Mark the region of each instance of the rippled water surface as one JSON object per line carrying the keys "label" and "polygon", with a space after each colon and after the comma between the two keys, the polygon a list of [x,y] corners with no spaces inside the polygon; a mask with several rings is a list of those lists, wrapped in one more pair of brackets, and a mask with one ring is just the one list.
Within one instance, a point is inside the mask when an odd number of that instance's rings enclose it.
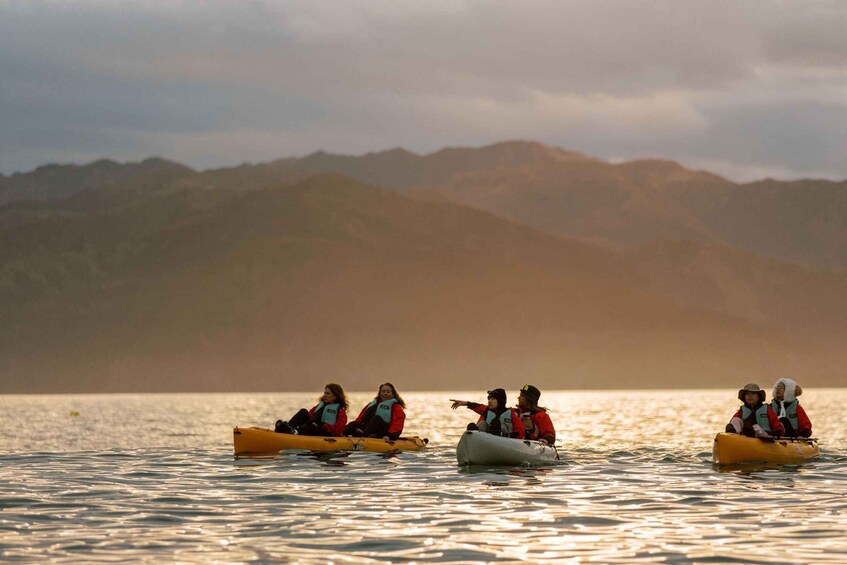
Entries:
{"label": "rippled water surface", "polygon": [[[448,396],[484,401],[484,393],[404,393],[408,408],[406,434],[430,437],[430,447],[423,452],[386,455],[363,453],[320,455],[293,452],[270,458],[235,459],[232,454],[232,426],[265,425],[313,402],[314,394],[0,396],[0,562],[180,561],[184,562],[274,560],[311,562],[542,561],[653,562],[846,563],[847,555],[847,390],[841,389],[806,390],[802,399],[821,441],[821,458],[799,467],[717,469],[711,462],[711,441],[737,407],[733,391],[544,392],[541,404],[550,407],[559,435],[560,465],[541,468],[462,468],[456,465],[455,446],[466,423],[474,419],[469,410],[450,411]],[[352,394],[354,415],[371,395]]]}

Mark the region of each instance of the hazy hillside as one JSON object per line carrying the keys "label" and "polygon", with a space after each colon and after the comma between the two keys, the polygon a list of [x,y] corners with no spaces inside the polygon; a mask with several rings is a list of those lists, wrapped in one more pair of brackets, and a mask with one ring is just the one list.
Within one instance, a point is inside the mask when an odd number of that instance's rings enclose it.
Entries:
{"label": "hazy hillside", "polygon": [[279,181],[295,182],[318,173],[339,173],[372,185],[395,189],[437,192],[449,198],[552,233],[613,246],[640,246],[666,239],[699,241],[743,249],[750,252],[815,267],[847,269],[847,183],[818,180],[783,182],[770,180],[740,185],[706,172],[688,170],[672,161],[646,160],[614,164],[530,142],[508,142],[480,148],[448,148],[423,157],[399,149],[357,157],[317,153],[301,159],[283,159],[270,164],[232,169],[244,178],[240,186],[270,186]]}
{"label": "hazy hillside", "polygon": [[674,163],[659,161],[641,161],[616,165],[599,162],[575,162],[529,165],[458,174],[441,184],[428,187],[454,200],[554,233],[616,246],[645,245],[664,239],[691,240],[736,247],[759,254],[812,266],[847,269],[847,182],[838,183],[810,180],[791,183],[770,180],[746,185],[738,185],[708,173],[687,170]]}
{"label": "hazy hillside", "polygon": [[551,233],[613,246],[641,246],[664,240],[689,240],[738,248],[757,254],[819,268],[847,269],[847,182],[808,180],[793,182],[766,181],[740,185],[706,172],[690,171],[671,161],[647,160],[615,164],[531,142],[507,142],[480,148],[448,148],[422,157],[401,149],[356,156],[334,155],[320,152],[301,158],[286,158],[267,164],[249,165],[194,174],[181,166],[159,160],[121,166],[104,160],[84,167],[46,166],[27,174],[0,178],[0,202],[16,199],[60,199],[93,186],[116,185],[138,177],[138,169],[159,171],[160,181],[181,187],[245,191],[267,189],[286,183],[296,183],[316,174],[339,173],[370,185],[442,196]]}
{"label": "hazy hillside", "polygon": [[706,309],[739,317],[755,323],[783,326],[788,333],[806,337],[809,341],[830,342],[830,336],[847,333],[847,273],[834,271],[807,269],[792,263],[782,262],[723,246],[685,241],[662,241],[631,252],[621,252],[621,261],[633,264],[643,281],[648,281],[654,292],[673,299],[678,305]]}
{"label": "hazy hillside", "polygon": [[533,164],[540,165],[573,162],[594,162],[595,160],[580,154],[552,148],[533,142],[504,142],[480,148],[447,148],[425,156],[420,156],[401,149],[397,149],[358,156],[335,155],[319,152],[300,159],[282,159],[269,164],[270,168],[292,179],[299,179],[319,173],[338,173],[371,185],[389,188],[406,189],[415,187],[440,185],[457,174]]}
{"label": "hazy hillside", "polygon": [[639,282],[635,270],[606,250],[554,237],[455,204],[414,201],[395,192],[362,186],[340,177],[321,177],[290,187],[245,192],[174,189],[138,193],[131,200],[106,198],[113,189],[95,189],[62,203],[29,208],[24,221],[15,207],[0,208],[0,225],[14,212],[16,227],[0,229],[0,296],[7,321],[0,328],[0,371],[3,391],[134,390],[251,390],[302,389],[331,378],[364,390],[388,377],[408,388],[484,387],[532,379],[544,386],[693,386],[703,382],[734,384],[750,375],[802,370],[811,382],[830,383],[841,357],[817,358],[818,350],[766,324],[755,325],[737,317],[677,306]]}
{"label": "hazy hillside", "polygon": [[18,173],[8,176],[0,175],[0,205],[17,200],[47,201],[64,199],[84,190],[104,186],[114,186],[129,182],[137,185],[145,180],[159,185],[166,180],[189,175],[194,171],[180,164],[156,158],[151,158],[139,163],[120,164],[110,160],[101,160],[83,166],[73,165],[44,165],[28,173]]}
{"label": "hazy hillside", "polygon": [[[843,384],[847,270],[814,267],[845,262],[845,183],[811,181],[739,185],[662,160],[612,164],[532,143],[505,143],[479,149],[448,149],[423,157],[399,150],[357,157],[319,155],[199,173],[158,158],[125,166],[102,160],[85,166],[46,166],[26,174],[0,178],[0,191],[10,199],[0,210],[0,391],[143,390],[265,390],[310,388],[303,384],[332,378],[366,390],[385,377],[414,388],[487,387],[531,379],[547,387],[591,387],[736,385],[738,380],[792,374],[811,384]],[[338,170],[396,190],[367,187],[341,176],[309,176],[326,170]]]}

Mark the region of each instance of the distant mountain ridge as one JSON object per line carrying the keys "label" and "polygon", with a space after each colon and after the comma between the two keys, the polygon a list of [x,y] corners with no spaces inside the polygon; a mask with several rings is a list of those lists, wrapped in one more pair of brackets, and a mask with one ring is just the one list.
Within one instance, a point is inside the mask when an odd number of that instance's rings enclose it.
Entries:
{"label": "distant mountain ridge", "polygon": [[[82,167],[40,168],[28,174],[1,178],[5,192],[26,195],[0,206],[0,392],[46,392],[164,390],[289,390],[316,387],[332,377],[359,391],[388,378],[402,387],[479,387],[530,379],[547,388],[727,385],[788,373],[813,386],[842,384],[847,332],[847,270],[816,267],[841,260],[843,183],[802,182],[737,184],[663,160],[613,164],[535,144],[507,143],[480,149],[449,149],[422,158],[400,150],[356,158],[325,155],[201,172],[159,159],[124,166],[102,161]],[[388,189],[360,183],[354,175],[396,184]],[[811,245],[821,246],[809,261],[793,261]],[[748,248],[731,242],[749,239]]]}
{"label": "distant mountain ridge", "polygon": [[0,175],[0,205],[18,200],[59,200],[67,198],[87,189],[123,183],[131,179],[137,180],[141,177],[152,178],[191,174],[195,172],[184,165],[158,158],[150,158],[141,162],[122,164],[106,159],[96,161],[86,165],[44,165],[28,173],[18,173],[8,176]]}
{"label": "distant mountain ridge", "polygon": [[537,165],[466,173],[452,176],[447,182],[429,188],[449,198],[549,232],[614,246],[648,245],[664,239],[691,240],[734,247],[759,254],[814,267],[847,269],[847,182],[815,181],[780,182],[770,180],[740,185],[709,173],[688,170],[675,163],[650,160],[618,164],[577,162],[541,166]]}
{"label": "distant mountain ridge", "polygon": [[814,267],[847,269],[847,181],[806,180],[790,182],[767,180],[740,185],[704,171],[691,171],[672,161],[649,159],[615,164],[530,142],[507,142],[477,149],[451,148],[422,157],[400,150],[349,157],[319,153],[300,159],[276,161],[269,167],[292,181],[317,173],[339,173],[371,185],[404,190],[424,190],[552,233],[615,246],[645,245],[665,239],[701,241],[744,249],[751,252]]}
{"label": "distant mountain ridge", "polygon": [[[194,173],[176,164],[154,159],[163,175],[184,187],[253,190],[294,183],[318,174],[341,174],[370,185],[445,197],[552,233],[613,246],[647,245],[662,240],[691,240],[732,247],[816,268],[847,269],[847,181],[806,180],[790,182],[768,180],[738,185],[711,173],[688,170],[675,162],[652,159],[615,164],[531,142],[506,142],[480,148],[448,148],[422,157],[399,148],[355,157],[318,152],[303,158],[287,158],[268,163]],[[48,175],[44,167],[25,175],[0,178],[0,203],[15,197],[62,199],[91,186],[123,182],[148,162],[127,165],[120,175],[116,172],[122,166],[94,164],[74,170],[66,182],[59,174]]]}
{"label": "distant mountain ridge", "polygon": [[530,164],[582,161],[597,161],[581,154],[548,147],[536,142],[504,142],[480,148],[447,148],[428,155],[420,156],[402,149],[396,149],[368,154],[358,157],[335,155],[319,152],[300,159],[282,159],[270,163],[270,168],[296,176],[327,173],[343,174],[364,183],[387,188],[405,189],[435,185],[449,180],[453,175],[475,171],[523,166]]}

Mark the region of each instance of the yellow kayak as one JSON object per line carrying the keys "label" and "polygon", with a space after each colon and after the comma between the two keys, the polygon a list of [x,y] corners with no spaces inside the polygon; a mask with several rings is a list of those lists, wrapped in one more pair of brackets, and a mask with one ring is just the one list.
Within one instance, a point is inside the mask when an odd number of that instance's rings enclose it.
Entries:
{"label": "yellow kayak", "polygon": [[408,451],[422,450],[426,445],[429,439],[415,437],[398,439],[393,441],[376,438],[307,436],[294,434],[278,433],[266,428],[251,427],[247,428],[234,427],[233,434],[235,455],[256,454],[268,454],[277,453],[282,450],[293,449],[316,451],[368,451],[373,452]]}
{"label": "yellow kayak", "polygon": [[800,463],[819,455],[819,447],[817,439],[811,438],[777,438],[773,442],[732,433],[717,433],[713,445],[713,454],[714,462],[720,464],[755,463],[760,462],[782,464],[793,464]]}

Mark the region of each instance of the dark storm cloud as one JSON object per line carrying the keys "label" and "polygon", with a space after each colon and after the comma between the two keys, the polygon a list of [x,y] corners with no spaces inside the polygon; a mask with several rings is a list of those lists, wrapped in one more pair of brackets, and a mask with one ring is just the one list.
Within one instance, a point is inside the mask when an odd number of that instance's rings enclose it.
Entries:
{"label": "dark storm cloud", "polygon": [[319,149],[352,153],[402,146],[422,152],[457,144],[481,144],[511,138],[533,139],[605,157],[667,156],[689,163],[705,162],[734,174],[772,170],[787,176],[811,173],[846,178],[844,121],[847,80],[847,8],[840,2],[521,2],[450,2],[57,2],[0,3],[0,171],[8,173],[49,161],[99,158],[138,159],[155,153],[202,167],[307,153]]}

